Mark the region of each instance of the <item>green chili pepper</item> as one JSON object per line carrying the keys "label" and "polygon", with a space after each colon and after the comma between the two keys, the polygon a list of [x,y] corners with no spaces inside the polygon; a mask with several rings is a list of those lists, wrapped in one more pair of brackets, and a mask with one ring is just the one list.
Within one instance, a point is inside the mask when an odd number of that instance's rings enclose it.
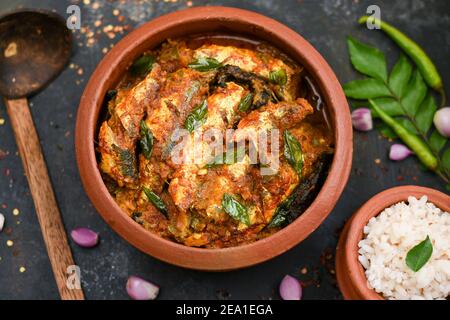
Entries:
{"label": "green chili pepper", "polygon": [[399,30],[391,25],[374,17],[362,16],[358,21],[359,24],[363,24],[369,21],[379,24],[380,28],[414,61],[429,86],[442,94],[443,104],[445,104],[445,94],[441,77],[434,64],[422,48],[415,42]]}
{"label": "green chili pepper", "polygon": [[403,126],[381,109],[373,100],[369,99],[369,102],[374,110],[377,112],[382,121],[390,127],[398,136],[416,155],[423,164],[429,169],[435,171],[438,166],[438,161],[429,148],[418,136],[411,133]]}

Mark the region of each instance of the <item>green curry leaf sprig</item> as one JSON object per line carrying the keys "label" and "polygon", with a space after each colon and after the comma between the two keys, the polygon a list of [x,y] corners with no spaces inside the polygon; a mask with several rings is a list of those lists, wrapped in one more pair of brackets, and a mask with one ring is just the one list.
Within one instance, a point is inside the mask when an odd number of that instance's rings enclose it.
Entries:
{"label": "green curry leaf sprig", "polygon": [[447,141],[433,126],[433,118],[437,108],[435,100],[431,94],[419,70],[415,70],[406,57],[401,55],[389,74],[385,57],[380,50],[362,43],[352,38],[348,38],[348,45],[351,62],[355,69],[368,77],[347,83],[343,87],[347,97],[358,100],[365,100],[369,102],[373,116],[381,119],[383,123],[377,127],[383,135],[391,139],[399,138],[410,148],[427,168],[437,173],[446,183],[450,183],[450,148],[444,151]]}

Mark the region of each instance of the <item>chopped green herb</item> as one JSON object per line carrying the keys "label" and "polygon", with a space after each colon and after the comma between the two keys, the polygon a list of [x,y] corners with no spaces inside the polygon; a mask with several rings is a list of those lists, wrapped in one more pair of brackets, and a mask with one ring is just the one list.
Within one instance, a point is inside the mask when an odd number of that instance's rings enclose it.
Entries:
{"label": "chopped green herb", "polygon": [[269,74],[269,79],[272,83],[280,85],[285,85],[287,82],[287,75],[285,69],[280,69],[272,71]]}
{"label": "chopped green herb", "polygon": [[222,201],[222,206],[224,210],[230,217],[247,225],[250,225],[250,219],[248,211],[246,207],[239,202],[237,201],[235,197],[229,194],[225,193],[223,196]]}
{"label": "chopped green herb", "polygon": [[140,57],[134,61],[129,70],[132,75],[139,76],[144,76],[152,70],[153,64],[155,62],[155,58],[153,56],[144,54]]}
{"label": "chopped green herb", "polygon": [[407,254],[406,259],[406,264],[412,271],[416,272],[420,270],[427,262],[431,256],[433,251],[433,247],[429,236],[427,236],[426,239],[421,242],[417,245],[412,248]]}
{"label": "chopped green herb", "polygon": [[155,193],[149,189],[145,187],[144,186],[143,190],[148,199],[167,219],[168,215],[168,210],[165,204],[161,198]]}
{"label": "chopped green herb", "polygon": [[208,101],[204,100],[201,104],[196,106],[192,112],[188,115],[185,121],[185,128],[191,133],[205,122],[207,114],[207,102]]}
{"label": "chopped green herb", "polygon": [[300,178],[302,174],[303,164],[303,154],[301,145],[297,139],[287,130],[285,130],[284,135],[284,155],[289,163],[295,170]]}
{"label": "chopped green herb", "polygon": [[241,112],[247,112],[250,108],[252,105],[253,98],[253,94],[252,93],[248,93],[247,95],[242,98],[239,104],[238,109]]}
{"label": "chopped green herb", "polygon": [[191,69],[194,69],[199,71],[202,72],[210,71],[218,68],[222,66],[220,62],[213,58],[204,57],[200,57],[188,65]]}
{"label": "chopped green herb", "polygon": [[150,159],[152,153],[154,141],[153,135],[151,131],[144,120],[141,120],[140,125],[140,140],[139,142],[141,150],[144,155],[145,159]]}

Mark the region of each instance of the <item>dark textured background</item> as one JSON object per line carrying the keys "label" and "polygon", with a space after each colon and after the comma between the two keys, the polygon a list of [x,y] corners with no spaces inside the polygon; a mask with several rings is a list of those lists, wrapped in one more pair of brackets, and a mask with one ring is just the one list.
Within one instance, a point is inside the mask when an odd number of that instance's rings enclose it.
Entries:
{"label": "dark textured background", "polygon": [[[161,285],[160,299],[263,299],[278,298],[277,287],[284,274],[292,274],[305,282],[304,299],[340,299],[340,294],[336,287],[332,268],[338,232],[348,217],[367,199],[386,188],[406,184],[417,184],[443,190],[443,185],[433,174],[422,172],[414,157],[398,164],[386,159],[389,142],[379,137],[375,131],[368,133],[355,133],[353,168],[351,177],[342,197],[329,217],[309,238],[285,254],[258,266],[239,271],[223,273],[209,273],[186,270],[166,264],[140,252],[116,235],[103,221],[92,206],[83,190],[76,166],[73,141],[76,113],[80,96],[88,78],[103,55],[102,49],[124,37],[119,33],[112,40],[101,31],[92,47],[86,47],[87,36],[78,31],[71,61],[76,68],[68,68],[45,90],[30,99],[33,115],[41,141],[53,184],[67,230],[80,226],[87,226],[101,233],[101,244],[96,248],[87,250],[70,243],[77,263],[81,268],[84,291],[88,299],[126,299],[125,283],[129,275],[139,275]],[[448,55],[450,44],[450,3],[445,0],[384,1],[330,0],[316,1],[244,0],[214,1],[192,0],[194,6],[215,4],[245,8],[274,18],[294,29],[312,43],[331,65],[342,83],[355,78],[356,74],[349,64],[345,38],[349,33],[364,41],[375,44],[386,52],[391,65],[398,55],[397,47],[378,31],[370,31],[356,24],[357,18],[364,13],[368,5],[377,4],[381,7],[383,19],[392,22],[422,44],[436,63],[445,83],[450,83],[450,69]],[[0,157],[0,210],[5,216],[7,230],[0,234],[0,299],[57,299],[58,295],[28,188],[4,105],[0,102],[0,118],[7,120],[0,128],[0,149],[7,154]],[[84,5],[82,1],[41,0],[37,1],[0,1],[0,14],[21,6],[54,9],[65,17],[67,4],[79,2],[82,9],[82,25],[98,31],[107,25],[129,25],[133,28],[153,18],[192,5],[187,1],[120,1],[90,0],[90,5]],[[112,12],[116,7],[125,18],[120,24]],[[101,28],[93,28],[95,20],[103,19]],[[13,207],[21,211],[17,217],[12,214]],[[15,241],[12,247],[5,245],[8,239]],[[305,276],[299,271],[305,266],[308,272]],[[26,272],[19,273],[20,266],[26,266]],[[79,66],[84,70],[82,76],[77,73]],[[378,157],[382,163],[374,163]]]}

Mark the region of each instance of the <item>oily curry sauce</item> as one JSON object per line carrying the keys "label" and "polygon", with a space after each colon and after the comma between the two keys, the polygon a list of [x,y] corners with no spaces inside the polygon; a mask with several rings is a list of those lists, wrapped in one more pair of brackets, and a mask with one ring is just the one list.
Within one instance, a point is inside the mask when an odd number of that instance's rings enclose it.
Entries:
{"label": "oily curry sauce", "polygon": [[[326,176],[333,149],[333,136],[326,120],[325,108],[316,88],[303,68],[267,44],[246,39],[215,34],[169,40],[156,49],[146,53],[135,61],[121,81],[107,96],[107,116],[99,127],[97,147],[100,171],[109,190],[123,211],[144,228],[162,237],[193,247],[219,248],[236,246],[267,237],[295,219],[313,200]],[[233,149],[231,159],[215,155],[202,162],[189,161],[177,162],[173,156],[177,151],[183,160],[194,160],[194,147],[201,143],[202,150],[209,150],[205,142],[195,140],[195,133],[205,134],[210,128],[224,133],[229,129],[236,129],[231,139],[233,145],[242,140],[247,141],[246,148],[238,150]],[[279,130],[277,141],[279,146],[278,169],[268,174],[262,174],[265,163],[252,163],[248,154],[253,133],[269,132]],[[173,136],[177,129],[186,129],[188,133],[183,147],[178,146]],[[268,149],[275,148],[277,144],[271,143]]]}

